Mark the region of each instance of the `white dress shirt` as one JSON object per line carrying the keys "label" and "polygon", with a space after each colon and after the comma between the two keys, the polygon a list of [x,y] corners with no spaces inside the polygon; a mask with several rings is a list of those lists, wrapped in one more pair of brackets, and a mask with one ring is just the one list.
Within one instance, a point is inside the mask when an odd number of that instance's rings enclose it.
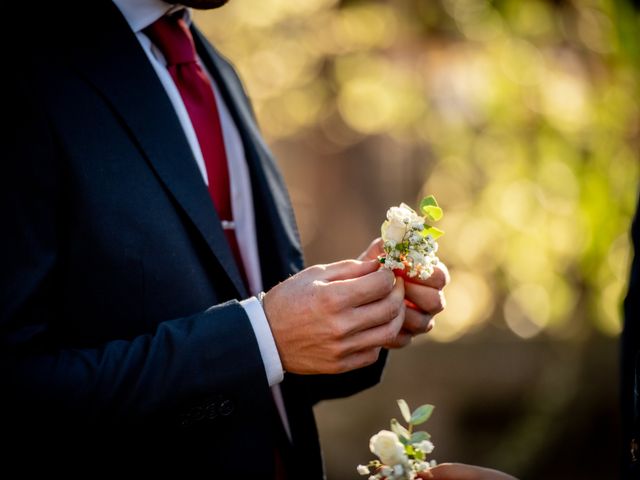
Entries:
{"label": "white dress shirt", "polygon": [[[244,268],[248,278],[250,294],[255,295],[262,290],[262,284],[254,217],[251,183],[243,146],[240,135],[229,111],[213,79],[202,62],[198,59],[200,66],[210,79],[219,112],[228,165],[232,211],[234,221],[231,225],[223,224],[223,228],[235,228]],[[186,22],[191,23],[190,10],[182,6],[169,4],[159,0],[113,0],[135,34],[164,88],[175,110],[204,182],[208,185],[207,171],[197,137],[181,95],[166,67],[166,62],[162,53],[142,31],[162,16],[183,9]],[[284,374],[283,369],[274,339],[263,309],[257,298],[254,296],[240,302],[249,318],[258,343],[268,382],[272,389],[275,401],[289,437],[290,433],[279,384],[283,380]]]}

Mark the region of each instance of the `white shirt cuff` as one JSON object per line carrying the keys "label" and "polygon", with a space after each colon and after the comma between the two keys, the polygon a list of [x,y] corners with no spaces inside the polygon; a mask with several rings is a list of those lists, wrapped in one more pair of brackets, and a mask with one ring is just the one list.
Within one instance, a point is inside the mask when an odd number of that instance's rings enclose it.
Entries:
{"label": "white shirt cuff", "polygon": [[262,358],[269,386],[273,386],[279,384],[284,378],[284,373],[282,365],[270,327],[260,301],[255,296],[239,302],[245,310],[248,316],[258,343],[259,350]]}

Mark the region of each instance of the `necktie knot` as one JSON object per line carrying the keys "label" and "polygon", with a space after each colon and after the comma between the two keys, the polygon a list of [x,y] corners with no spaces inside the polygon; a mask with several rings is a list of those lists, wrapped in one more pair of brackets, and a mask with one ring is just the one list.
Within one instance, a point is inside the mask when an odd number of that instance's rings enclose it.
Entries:
{"label": "necktie knot", "polygon": [[160,49],[165,58],[168,67],[188,63],[196,62],[196,53],[192,35],[187,24],[184,19],[178,16],[171,16],[165,15],[143,30],[155,46]]}

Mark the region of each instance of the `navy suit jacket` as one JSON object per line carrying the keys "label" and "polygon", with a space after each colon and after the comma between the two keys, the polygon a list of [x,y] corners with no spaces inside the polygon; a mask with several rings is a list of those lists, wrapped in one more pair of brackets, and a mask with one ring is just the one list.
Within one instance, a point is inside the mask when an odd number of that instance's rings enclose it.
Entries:
{"label": "navy suit jacket", "polygon": [[[81,9],[82,19],[72,17],[59,5],[31,12],[29,41],[21,29],[5,29],[6,41],[17,43],[4,78],[3,113],[12,126],[3,132],[2,188],[1,309],[0,314],[1,368],[0,433],[11,446],[0,454],[3,464],[22,462],[20,467],[89,472],[106,468],[174,469],[224,476],[244,472],[237,478],[269,478],[273,470],[272,446],[282,435],[253,330],[238,300],[248,297],[208,193],[171,104],[150,63],[117,8],[108,0],[97,0]],[[264,286],[266,290],[302,268],[302,253],[291,206],[278,169],[259,132],[248,100],[233,69],[194,28],[198,52],[217,82],[242,137],[251,178]],[[282,386],[293,436],[293,447],[284,454],[293,470],[304,468],[304,478],[322,478],[322,467],[312,408],[318,400],[349,395],[378,382],[385,354],[374,366],[337,376],[286,376]]]}

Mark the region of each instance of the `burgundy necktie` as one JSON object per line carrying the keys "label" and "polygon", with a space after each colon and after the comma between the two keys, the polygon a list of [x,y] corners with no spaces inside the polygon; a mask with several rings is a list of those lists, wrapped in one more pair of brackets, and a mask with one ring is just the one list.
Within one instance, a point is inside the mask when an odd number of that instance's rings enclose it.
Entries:
{"label": "burgundy necktie", "polygon": [[[167,68],[179,91],[195,130],[206,167],[210,195],[221,220],[232,221],[232,215],[228,167],[219,115],[211,83],[197,62],[195,47],[191,33],[184,19],[179,16],[164,16],[145,29],[144,32],[165,57]],[[247,280],[234,229],[225,229],[225,233],[244,282],[248,286]],[[274,445],[275,479],[286,480],[286,475],[280,447]]]}
{"label": "burgundy necktie", "polygon": [[[228,165],[219,114],[211,82],[196,60],[196,50],[189,27],[180,15],[174,16],[163,16],[143,31],[166,58],[167,68],[178,89],[196,134],[206,167],[209,193],[221,220],[233,221],[231,204]],[[225,233],[246,287],[248,285],[234,229],[225,228]]]}

